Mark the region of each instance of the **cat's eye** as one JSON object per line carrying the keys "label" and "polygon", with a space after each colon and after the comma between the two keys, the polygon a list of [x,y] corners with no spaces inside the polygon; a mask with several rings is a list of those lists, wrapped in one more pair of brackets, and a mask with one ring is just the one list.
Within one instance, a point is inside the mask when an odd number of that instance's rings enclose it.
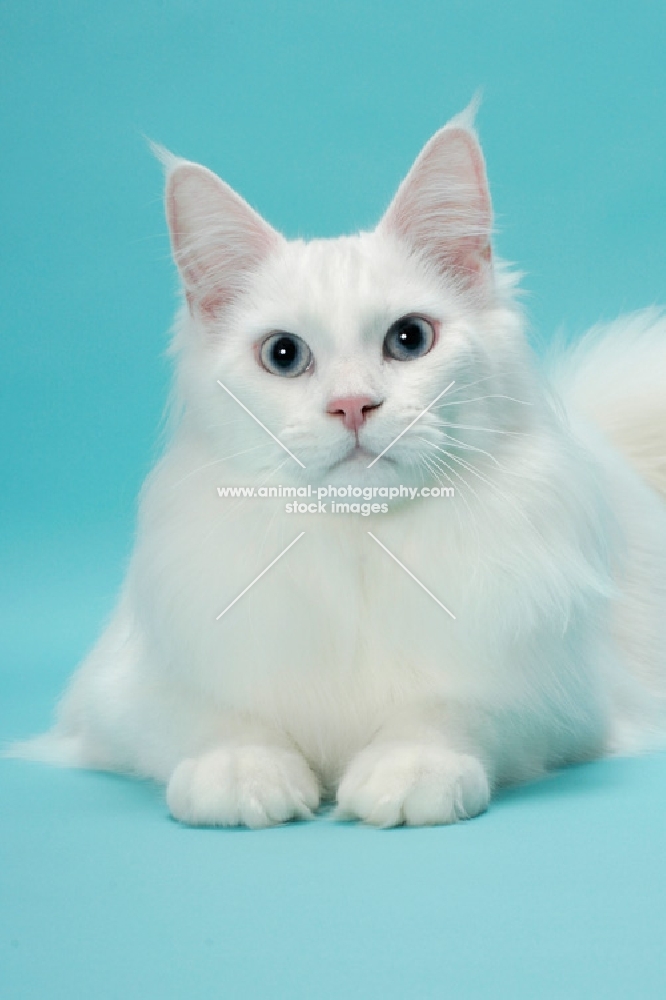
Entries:
{"label": "cat's eye", "polygon": [[408,315],[396,321],[390,328],[385,336],[383,348],[384,356],[399,361],[410,361],[421,357],[428,353],[434,344],[435,332],[430,322],[420,316]]}
{"label": "cat's eye", "polygon": [[283,332],[275,332],[267,337],[260,346],[259,355],[261,363],[266,370],[273,374],[291,378],[301,375],[312,365],[312,352],[306,343],[296,335]]}

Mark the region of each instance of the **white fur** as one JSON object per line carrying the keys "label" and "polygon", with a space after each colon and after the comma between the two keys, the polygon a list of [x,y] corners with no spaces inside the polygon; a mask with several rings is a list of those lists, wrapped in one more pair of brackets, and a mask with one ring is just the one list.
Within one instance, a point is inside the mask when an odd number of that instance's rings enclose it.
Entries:
{"label": "white fur", "polygon": [[[541,373],[528,350],[511,274],[490,257],[490,211],[482,156],[469,120],[460,117],[430,141],[376,231],[330,241],[286,242],[210,171],[174,158],[168,159],[167,212],[187,299],[176,326],[177,378],[173,438],[142,491],[136,548],[115,615],[67,690],[53,732],[16,748],[16,753],[62,763],[132,772],[165,781],[171,813],[187,823],[260,826],[311,815],[321,797],[337,795],[340,814],[378,824],[451,822],[485,810],[492,790],[570,762],[646,747],[662,736],[666,699],[666,506],[651,485],[666,493],[666,328],[655,312],[619,321]],[[370,517],[285,514],[283,500],[219,500],[218,485],[350,483],[365,485],[454,485],[455,500],[407,502]],[[353,435],[325,407],[331,398],[359,394],[384,401],[359,431],[364,450],[376,456],[455,378],[455,386],[368,471],[366,458],[350,455]],[[439,326],[438,342],[427,356],[407,363],[383,360],[381,343],[390,324],[407,312],[430,316]],[[276,328],[306,339],[316,359],[312,370],[293,380],[270,375],[257,363],[256,342]],[[219,378],[306,465],[304,471],[216,384]],[[454,622],[368,536],[369,529],[457,616]],[[305,536],[218,622],[217,616],[302,530]]]}

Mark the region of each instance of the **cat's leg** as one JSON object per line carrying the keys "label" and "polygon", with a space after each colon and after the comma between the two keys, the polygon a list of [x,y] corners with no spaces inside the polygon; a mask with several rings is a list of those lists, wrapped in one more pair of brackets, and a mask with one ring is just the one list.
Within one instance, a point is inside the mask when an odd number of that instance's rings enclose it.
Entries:
{"label": "cat's leg", "polygon": [[154,667],[142,635],[125,608],[120,608],[100,641],[74,677],[61,704],[57,724],[51,732],[14,748],[14,755],[64,764],[133,773],[167,783],[167,802],[173,817],[193,825],[244,825],[258,827],[311,816],[320,801],[319,783],[303,756],[283,733],[250,717],[223,710]]}
{"label": "cat's leg", "polygon": [[167,803],[173,818],[190,825],[267,827],[295,819],[310,819],[320,800],[320,791],[317,778],[300,752],[288,742],[260,726],[243,722],[234,727],[233,735],[199,755],[185,758],[175,768],[167,784]]}
{"label": "cat's leg", "polygon": [[341,818],[357,818],[377,826],[449,824],[478,815],[486,809],[490,799],[492,779],[487,766],[483,763],[480,748],[474,746],[467,732],[446,724],[444,712],[440,723],[433,719],[433,712],[412,711],[388,721],[368,745],[351,760],[337,789],[337,815]]}

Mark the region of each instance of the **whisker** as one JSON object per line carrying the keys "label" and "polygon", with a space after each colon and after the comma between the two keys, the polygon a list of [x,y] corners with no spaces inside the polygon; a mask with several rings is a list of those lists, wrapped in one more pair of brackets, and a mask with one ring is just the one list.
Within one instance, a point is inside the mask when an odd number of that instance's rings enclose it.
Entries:
{"label": "whisker", "polygon": [[523,436],[525,432],[523,431],[515,431],[497,428],[490,428],[473,425],[467,425],[439,419],[437,420],[441,426],[450,427],[460,429],[484,432],[512,436]]}
{"label": "whisker", "polygon": [[[454,468],[439,456],[429,455],[429,460],[434,463],[439,468],[443,466],[453,473],[456,477],[462,481],[465,486],[476,498],[480,503],[481,501],[478,493],[464,477]],[[471,511],[468,504],[468,509]]]}
{"label": "whisker", "polygon": [[474,380],[468,383],[456,382],[456,387],[445,395],[449,398],[465,390],[492,379],[500,379],[506,376],[511,375],[519,374],[523,373],[524,369],[517,367],[518,368],[500,370]]}
{"label": "whisker", "polygon": [[206,469],[221,463],[267,446],[268,442],[266,442],[238,452],[225,456],[219,458],[198,467],[188,473],[175,483],[171,485],[170,489],[174,489],[193,476]]}
{"label": "whisker", "polygon": [[[454,496],[457,495],[456,485],[453,479],[436,466],[432,460],[424,454],[420,454],[423,464],[428,470],[440,487],[443,487],[442,478],[449,482],[454,490]],[[466,505],[471,515],[471,510],[464,494],[460,494],[463,501]],[[453,505],[460,525],[461,521],[460,511]]]}
{"label": "whisker", "polygon": [[474,466],[466,462],[459,457],[446,452],[448,458],[459,464],[469,472],[477,477],[515,510],[530,526],[538,535],[537,530],[531,520],[514,499],[505,493],[491,480],[478,471]]}
{"label": "whisker", "polygon": [[[489,452],[477,446],[464,442],[452,435],[440,430],[439,433],[449,440],[455,443],[455,446],[459,447],[465,450],[469,450],[483,454],[491,460],[500,470],[505,471],[497,459]],[[439,450],[443,450],[439,446],[425,438],[421,437],[421,440],[429,444],[431,444]]]}
{"label": "whisker", "polygon": [[505,394],[488,394],[483,396],[460,400],[454,400],[447,402],[438,403],[431,409],[437,410],[443,407],[450,406],[459,406],[468,403],[492,399],[503,399],[527,406],[533,406],[531,402],[522,400]]}
{"label": "whisker", "polygon": [[[476,544],[476,560],[474,574],[477,572],[481,550],[481,542],[478,524],[470,505],[463,491],[458,491],[451,477],[441,469],[442,464],[449,469],[477,499],[480,504],[481,501],[479,495],[473,488],[465,478],[438,456],[429,456],[429,461],[424,454],[423,458],[426,462],[430,461],[434,463],[436,467],[444,478],[453,485],[456,491],[455,495],[459,495],[465,504],[469,515],[469,520],[473,530]],[[459,513],[458,520],[459,527],[462,529],[462,519]],[[435,472],[435,478],[441,485],[441,481]]]}
{"label": "whisker", "polygon": [[420,478],[421,487],[425,486],[425,478],[422,465],[420,460],[420,456],[418,453],[416,456],[410,453],[408,459],[410,472],[416,471]]}

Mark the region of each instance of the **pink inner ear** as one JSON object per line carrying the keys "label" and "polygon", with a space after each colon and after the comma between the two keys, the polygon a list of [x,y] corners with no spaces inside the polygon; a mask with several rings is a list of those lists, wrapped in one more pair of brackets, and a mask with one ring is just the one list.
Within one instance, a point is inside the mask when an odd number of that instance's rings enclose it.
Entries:
{"label": "pink inner ear", "polygon": [[227,294],[221,289],[208,295],[202,297],[198,297],[186,288],[185,295],[190,314],[198,313],[202,318],[212,320],[218,317],[225,307],[231,303],[233,296]]}
{"label": "pink inner ear", "polygon": [[181,273],[190,310],[208,318],[216,317],[243,289],[249,276],[269,253],[279,239],[278,234],[238,195],[211,172],[196,164],[184,163],[175,168],[168,180],[166,206],[174,257]]}
{"label": "pink inner ear", "polygon": [[398,191],[381,225],[398,235],[425,257],[434,261],[440,270],[454,273],[468,283],[474,283],[487,271],[491,256],[490,242],[491,206],[482,154],[474,135],[466,129],[454,126],[441,129],[425,147]]}

